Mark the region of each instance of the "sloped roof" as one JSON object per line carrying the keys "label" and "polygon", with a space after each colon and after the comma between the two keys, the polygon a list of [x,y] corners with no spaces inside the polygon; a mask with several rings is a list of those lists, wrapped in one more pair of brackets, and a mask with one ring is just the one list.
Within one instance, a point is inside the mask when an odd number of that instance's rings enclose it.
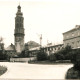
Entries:
{"label": "sloped roof", "polygon": [[29,49],[30,51],[35,50],[40,50],[40,47],[37,47]]}
{"label": "sloped roof", "polygon": [[5,50],[15,50],[15,48],[13,44],[12,44],[8,46]]}
{"label": "sloped roof", "polygon": [[76,25],[75,28],[72,29],[68,31],[63,33],[63,34],[73,31],[80,29],[80,25]]}
{"label": "sloped roof", "polygon": [[29,49],[41,46],[36,42],[34,41],[30,41],[25,44],[26,46],[27,44]]}

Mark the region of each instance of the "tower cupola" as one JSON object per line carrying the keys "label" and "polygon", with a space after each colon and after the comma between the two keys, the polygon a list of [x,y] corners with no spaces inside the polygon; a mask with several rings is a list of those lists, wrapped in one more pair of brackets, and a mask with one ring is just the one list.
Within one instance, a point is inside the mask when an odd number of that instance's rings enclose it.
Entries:
{"label": "tower cupola", "polygon": [[21,6],[19,4],[18,8],[18,12],[21,12]]}
{"label": "tower cupola", "polygon": [[22,15],[21,8],[21,6],[19,4],[17,8],[18,8],[18,10],[16,14],[18,17],[18,15]]}

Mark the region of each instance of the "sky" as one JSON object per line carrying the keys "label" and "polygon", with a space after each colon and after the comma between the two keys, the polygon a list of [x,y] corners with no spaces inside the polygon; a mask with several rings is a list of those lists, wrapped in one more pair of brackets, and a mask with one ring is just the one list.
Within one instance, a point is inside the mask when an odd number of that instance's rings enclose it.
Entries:
{"label": "sky", "polygon": [[73,28],[77,25],[80,25],[80,0],[0,0],[0,37],[3,37],[3,41],[5,45],[5,47],[6,47],[12,43],[14,44],[14,34],[15,24],[15,20],[17,9],[17,7],[20,3],[21,7],[21,11],[23,12],[24,22],[25,34],[25,38],[24,39],[26,44],[29,41],[34,41],[38,43],[40,43],[40,34],[42,34],[42,44],[43,46],[47,44],[47,43],[58,44],[62,43],[63,41],[63,34],[61,34]]}

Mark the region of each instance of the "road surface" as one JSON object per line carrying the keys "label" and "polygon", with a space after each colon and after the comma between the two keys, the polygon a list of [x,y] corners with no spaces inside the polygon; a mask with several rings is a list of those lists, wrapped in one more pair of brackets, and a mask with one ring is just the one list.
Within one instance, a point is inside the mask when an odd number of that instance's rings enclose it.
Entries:
{"label": "road surface", "polygon": [[3,79],[1,80],[5,80],[8,79],[6,80],[10,79],[8,80],[14,79],[18,79],[16,80],[21,79],[23,80],[24,79],[65,79],[65,75],[67,70],[74,65],[70,64],[66,65],[68,64],[61,65],[63,64],[53,65],[48,65],[34,64],[23,63],[13,62],[15,63],[9,62],[0,62],[0,66],[1,65],[7,66],[8,69],[6,73],[1,76],[0,76],[0,80]]}

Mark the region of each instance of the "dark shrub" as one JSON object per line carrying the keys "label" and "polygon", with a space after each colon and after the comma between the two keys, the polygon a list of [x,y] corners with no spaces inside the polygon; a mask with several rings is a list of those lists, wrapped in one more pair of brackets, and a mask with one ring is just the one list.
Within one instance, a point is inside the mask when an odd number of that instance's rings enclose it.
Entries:
{"label": "dark shrub", "polygon": [[43,52],[42,53],[41,51],[37,53],[37,60],[39,61],[43,61],[48,59],[48,57],[47,53]]}
{"label": "dark shrub", "polygon": [[21,52],[18,56],[19,57],[24,58],[25,56],[25,50]]}
{"label": "dark shrub", "polygon": [[29,57],[29,52],[27,52],[29,51],[25,52],[25,50],[21,52],[22,53],[17,56],[21,58]]}
{"label": "dark shrub", "polygon": [[56,53],[55,55],[57,60],[64,60],[64,55],[60,53]]}
{"label": "dark shrub", "polygon": [[53,53],[49,55],[49,60],[52,61],[56,61],[56,57],[54,53]]}
{"label": "dark shrub", "polygon": [[72,51],[71,46],[67,46],[63,49],[62,49],[56,53],[56,56],[57,60],[66,60],[70,59],[69,56],[70,55],[72,55],[68,53]]}
{"label": "dark shrub", "polygon": [[0,53],[0,60],[7,60],[8,55],[7,54],[2,52],[1,50]]}
{"label": "dark shrub", "polygon": [[65,55],[67,56],[65,56],[67,60],[71,60],[76,52],[74,51],[70,51],[70,52]]}
{"label": "dark shrub", "polygon": [[[77,63],[78,60],[80,56],[80,49],[79,49],[75,51],[73,51],[71,57],[72,55],[71,59],[71,61],[73,64]],[[78,58],[77,59],[77,57],[78,57]]]}

